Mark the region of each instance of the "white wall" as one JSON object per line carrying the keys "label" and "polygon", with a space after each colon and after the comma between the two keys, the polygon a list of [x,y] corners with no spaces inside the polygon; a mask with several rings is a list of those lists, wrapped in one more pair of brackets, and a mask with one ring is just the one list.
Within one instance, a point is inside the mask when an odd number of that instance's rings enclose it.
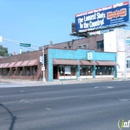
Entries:
{"label": "white wall", "polygon": [[[128,52],[125,54],[125,50],[126,42],[126,38],[130,37],[130,31],[129,30],[117,29],[116,30],[117,47],[117,62],[119,65],[119,67],[117,67],[117,76],[119,77],[123,76],[124,78],[125,74],[125,68],[126,64],[125,57],[126,54],[126,57],[129,56],[130,56],[130,54]],[[127,72],[127,77],[130,73],[128,67],[126,70]]]}
{"label": "white wall", "polygon": [[[126,38],[130,37],[130,30],[116,29],[116,30],[109,32],[105,33],[104,36],[104,51],[107,52],[116,52],[117,54],[117,61],[116,61],[119,66],[117,66],[117,76],[120,77],[124,77],[125,75],[125,66],[126,64],[125,59],[125,52]],[[130,69],[127,68],[127,75],[130,75]],[[126,55],[129,56],[130,56],[130,52],[126,52],[128,53]]]}
{"label": "white wall", "polygon": [[117,51],[116,42],[117,38],[116,40],[116,31],[112,31],[110,32],[104,33],[104,52],[116,52]]}

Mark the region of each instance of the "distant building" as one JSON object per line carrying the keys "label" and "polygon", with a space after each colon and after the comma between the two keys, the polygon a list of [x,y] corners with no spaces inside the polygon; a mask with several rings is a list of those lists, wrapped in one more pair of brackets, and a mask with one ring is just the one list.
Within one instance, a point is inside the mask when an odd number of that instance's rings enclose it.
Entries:
{"label": "distant building", "polygon": [[84,49],[91,50],[100,51],[104,51],[103,48],[103,43],[104,45],[103,41],[104,43],[103,39],[104,41],[103,36],[103,34],[100,35],[90,36],[91,37],[79,39],[65,42],[54,44],[50,45],[46,45],[45,48],[51,46],[55,47],[55,48],[70,49]]}

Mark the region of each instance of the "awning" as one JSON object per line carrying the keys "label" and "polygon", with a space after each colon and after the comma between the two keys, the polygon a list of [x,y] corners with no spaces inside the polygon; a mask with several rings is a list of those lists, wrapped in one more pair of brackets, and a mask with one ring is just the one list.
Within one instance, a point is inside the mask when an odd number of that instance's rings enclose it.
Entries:
{"label": "awning", "polygon": [[66,60],[54,59],[53,62],[54,65],[80,65],[80,62],[76,60]]}
{"label": "awning", "polygon": [[8,68],[10,64],[11,63],[5,63],[2,68]]}
{"label": "awning", "polygon": [[20,61],[18,62],[13,66],[15,67],[19,67],[22,63],[24,61]]}
{"label": "awning", "polygon": [[0,63],[0,68],[3,68],[4,64],[5,63],[1,64]]}
{"label": "awning", "polygon": [[14,62],[10,63],[11,64],[7,67],[14,67],[14,66],[16,62]]}
{"label": "awning", "polygon": [[93,61],[86,61],[88,60],[84,61],[82,60],[81,62],[80,60],[81,65],[95,65],[97,64]]}
{"label": "awning", "polygon": [[30,60],[28,64],[27,65],[27,66],[31,66],[38,65],[38,60]]}
{"label": "awning", "polygon": [[114,66],[118,65],[116,62],[112,61],[96,61],[97,65],[102,66]]}
{"label": "awning", "polygon": [[21,66],[27,66],[29,62],[29,60],[25,61],[19,66],[23,67]]}

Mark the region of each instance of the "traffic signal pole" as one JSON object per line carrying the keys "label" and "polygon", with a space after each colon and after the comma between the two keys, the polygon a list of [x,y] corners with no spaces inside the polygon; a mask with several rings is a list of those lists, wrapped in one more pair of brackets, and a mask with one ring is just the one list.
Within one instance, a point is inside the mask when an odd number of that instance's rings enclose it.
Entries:
{"label": "traffic signal pole", "polygon": [[42,77],[43,82],[46,82],[45,75],[45,71],[44,58],[44,45],[42,48],[43,60],[42,58],[43,65],[42,69],[43,73],[43,79]]}

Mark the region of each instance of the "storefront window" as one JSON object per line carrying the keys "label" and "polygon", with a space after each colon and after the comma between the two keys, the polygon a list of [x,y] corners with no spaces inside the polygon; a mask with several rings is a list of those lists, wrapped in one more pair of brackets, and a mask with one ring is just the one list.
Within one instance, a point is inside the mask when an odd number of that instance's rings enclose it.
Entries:
{"label": "storefront window", "polygon": [[9,70],[11,69],[7,68],[4,68],[3,70],[3,74],[4,76],[8,76],[9,74]]}
{"label": "storefront window", "polygon": [[80,75],[83,76],[88,75],[92,75],[92,66],[81,66],[80,69]]}
{"label": "storefront window", "polygon": [[6,73],[6,69],[3,69],[3,74],[5,77]]}
{"label": "storefront window", "polygon": [[65,65],[67,66],[61,65],[63,66],[59,66],[59,72],[60,76],[71,76],[72,74],[72,76],[76,75],[76,66],[71,65],[73,66],[71,66],[67,65],[69,66]]}
{"label": "storefront window", "polygon": [[97,66],[96,69],[96,75],[113,75],[114,67],[112,66]]}
{"label": "storefront window", "polygon": [[65,70],[64,67],[65,66],[59,66],[59,73],[61,76],[64,75]]}
{"label": "storefront window", "polygon": [[16,68],[14,66],[12,69],[12,73],[14,76],[16,72]]}
{"label": "storefront window", "polygon": [[74,76],[76,75],[76,66],[71,66],[71,75]]}
{"label": "storefront window", "polygon": [[127,60],[127,68],[130,68],[130,60]]}
{"label": "storefront window", "polygon": [[65,70],[65,75],[70,75],[71,73],[71,66],[64,66]]}
{"label": "storefront window", "polygon": [[37,66],[33,66],[33,75],[36,75],[37,73]]}
{"label": "storefront window", "polygon": [[87,75],[92,75],[92,66],[87,66]]}
{"label": "storefront window", "polygon": [[80,74],[81,76],[85,76],[86,74],[87,66],[81,66],[80,69]]}
{"label": "storefront window", "polygon": [[2,76],[2,69],[0,69],[0,76]]}
{"label": "storefront window", "polygon": [[30,68],[28,66],[26,69],[26,76],[29,76],[30,74]]}
{"label": "storefront window", "polygon": [[21,66],[19,69],[19,75],[21,76],[23,72],[23,68]]}
{"label": "storefront window", "polygon": [[7,75],[9,75],[9,73],[10,69],[8,68],[5,70],[7,71]]}

